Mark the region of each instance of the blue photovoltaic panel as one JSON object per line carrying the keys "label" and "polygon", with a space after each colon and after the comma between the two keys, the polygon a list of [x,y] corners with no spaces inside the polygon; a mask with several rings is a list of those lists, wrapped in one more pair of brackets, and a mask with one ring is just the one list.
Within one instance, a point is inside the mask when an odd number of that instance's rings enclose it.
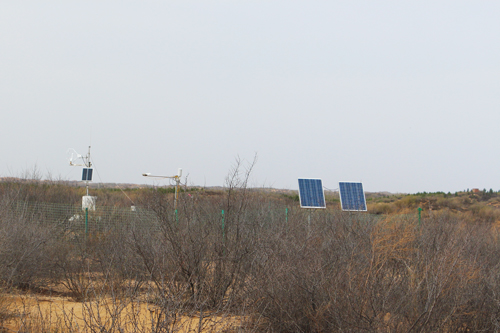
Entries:
{"label": "blue photovoltaic panel", "polygon": [[93,169],[89,168],[83,168],[82,179],[82,181],[92,181],[92,173]]}
{"label": "blue photovoltaic panel", "polygon": [[299,187],[299,192],[300,204],[302,208],[326,208],[325,200],[324,196],[324,192],[321,179],[298,179]]}
{"label": "blue photovoltaic panel", "polygon": [[367,211],[366,202],[364,193],[362,183],[348,182],[340,182],[339,187],[342,210],[347,211]]}

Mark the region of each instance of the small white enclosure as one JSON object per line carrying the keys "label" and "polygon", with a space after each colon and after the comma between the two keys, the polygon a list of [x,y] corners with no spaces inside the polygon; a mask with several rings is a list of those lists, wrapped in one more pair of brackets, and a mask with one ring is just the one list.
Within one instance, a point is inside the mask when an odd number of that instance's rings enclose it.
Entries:
{"label": "small white enclosure", "polygon": [[82,210],[86,210],[84,209],[88,208],[88,210],[95,211],[96,207],[96,201],[97,197],[95,196],[83,196],[82,199]]}

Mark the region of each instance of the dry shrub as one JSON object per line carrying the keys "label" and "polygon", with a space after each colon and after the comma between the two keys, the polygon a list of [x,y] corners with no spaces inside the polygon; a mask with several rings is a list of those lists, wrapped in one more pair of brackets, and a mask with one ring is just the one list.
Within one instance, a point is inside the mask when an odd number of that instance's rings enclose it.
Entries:
{"label": "dry shrub", "polygon": [[[421,226],[417,221],[418,197],[409,197],[400,205],[389,203],[370,204],[371,212],[396,213],[385,216],[329,210],[307,210],[291,209],[286,219],[282,203],[246,188],[250,170],[241,171],[239,161],[228,177],[225,189],[216,195],[201,192],[188,196],[181,194],[178,202],[179,214],[174,214],[172,196],[153,190],[146,192],[142,207],[155,213],[153,220],[141,220],[140,215],[126,227],[102,230],[96,234],[75,241],[55,232],[39,229],[37,215],[20,214],[14,219],[0,211],[0,269],[5,284],[14,285],[41,283],[64,284],[82,303],[85,328],[91,331],[121,332],[130,323],[137,332],[173,332],[187,327],[194,332],[208,326],[207,321],[220,322],[238,316],[245,322],[240,331],[299,332],[400,332],[500,331],[500,263],[500,245],[489,221],[500,220],[491,206],[477,205],[469,215],[447,211],[423,211]],[[26,322],[25,331],[45,330],[44,322]],[[6,208],[17,194],[5,192],[0,203]],[[150,311],[147,323],[137,315],[145,305]],[[444,204],[436,197],[427,199],[426,205],[437,207]],[[131,308],[136,310],[124,321],[124,311]],[[185,315],[192,319],[186,327]],[[17,246],[20,242],[28,244],[23,248]]]}
{"label": "dry shrub", "polygon": [[395,202],[395,205],[399,208],[397,209],[410,208],[417,208],[419,205],[421,201],[421,199],[419,197],[411,195],[407,196],[406,196],[399,200]]}
{"label": "dry shrub", "polygon": [[38,222],[38,216],[11,215],[0,219],[0,282],[8,286],[12,286],[27,289],[42,286],[50,283],[53,279],[52,273],[55,263],[53,259],[55,249],[56,235],[60,232],[53,226],[33,223],[33,219]]}
{"label": "dry shrub", "polygon": [[391,214],[395,212],[399,208],[393,203],[385,203],[381,202],[383,203],[368,203],[368,211],[373,214]]}
{"label": "dry shrub", "polygon": [[[491,326],[491,320],[485,311],[485,268],[489,266],[481,256],[485,251],[485,234],[474,228],[469,222],[458,219],[456,215],[443,212],[424,220],[420,229],[413,220],[396,214],[378,222],[368,219],[362,222],[352,215],[346,216],[341,214],[333,218],[333,226],[318,225],[307,235],[291,234],[270,240],[262,254],[267,260],[261,264],[254,278],[256,301],[260,300],[258,312],[266,318],[273,331],[311,332],[320,331],[419,331],[428,332],[484,329]],[[497,283],[492,288],[499,288]]]}
{"label": "dry shrub", "polygon": [[483,203],[476,203],[472,205],[471,204],[470,210],[476,219],[483,221],[493,222],[499,219],[500,219],[500,211],[494,207],[486,205]]}

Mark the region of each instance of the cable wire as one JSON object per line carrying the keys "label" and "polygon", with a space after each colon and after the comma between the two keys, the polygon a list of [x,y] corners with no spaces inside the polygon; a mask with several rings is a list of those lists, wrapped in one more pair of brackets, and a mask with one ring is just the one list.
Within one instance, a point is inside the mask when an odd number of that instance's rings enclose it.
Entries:
{"label": "cable wire", "polygon": [[[94,170],[95,169],[99,179],[100,183],[100,184],[104,184],[96,167],[94,160],[91,158],[92,165],[94,166]],[[134,201],[128,196],[119,184],[117,184],[118,187],[121,191],[130,201],[133,205],[135,205]]]}

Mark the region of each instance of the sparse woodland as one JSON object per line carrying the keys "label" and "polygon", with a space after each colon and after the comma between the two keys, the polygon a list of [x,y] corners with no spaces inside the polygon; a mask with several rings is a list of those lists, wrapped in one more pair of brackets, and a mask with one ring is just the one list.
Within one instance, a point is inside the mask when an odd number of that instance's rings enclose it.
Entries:
{"label": "sparse woodland", "polygon": [[[500,331],[500,266],[499,213],[497,193],[493,191],[404,195],[368,195],[368,213],[343,213],[334,194],[327,194],[327,210],[301,210],[295,195],[249,188],[247,182],[252,167],[238,162],[229,173],[223,190],[195,189],[184,188],[179,197],[178,214],[174,214],[172,193],[163,189],[127,189],[127,199],[120,190],[102,189],[94,191],[100,205],[127,207],[132,199],[138,208],[155,214],[154,221],[138,218],[120,226],[84,235],[70,233],[56,223],[48,223],[43,216],[19,208],[19,203],[40,202],[80,205],[83,189],[70,186],[58,181],[41,182],[34,177],[0,183],[0,325],[4,331],[29,332],[493,332]],[[42,311],[36,295],[55,296],[80,304],[79,311],[59,309],[57,313]],[[416,207],[423,207],[421,224],[417,216]],[[12,305],[15,297],[21,298],[21,307]],[[35,295],[34,303],[28,305],[28,295]]]}

